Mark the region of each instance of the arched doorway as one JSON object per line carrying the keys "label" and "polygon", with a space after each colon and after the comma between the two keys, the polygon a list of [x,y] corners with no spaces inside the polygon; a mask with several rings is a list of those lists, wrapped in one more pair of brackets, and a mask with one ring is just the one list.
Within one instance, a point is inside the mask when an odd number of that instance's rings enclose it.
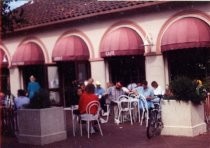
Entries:
{"label": "arched doorway", "polygon": [[102,42],[100,52],[101,57],[103,57],[108,64],[109,70],[109,77],[111,82],[122,81],[125,86],[126,86],[131,82],[138,82],[145,79],[145,65],[144,48],[143,41],[136,31],[130,28],[126,27],[121,27],[107,33],[103,39]]}
{"label": "arched doorway", "polygon": [[87,45],[84,40],[80,37],[75,35],[71,35],[71,36],[64,37],[58,40],[53,50],[52,57],[54,62],[56,62],[58,67],[59,79],[59,92],[61,92],[61,94],[62,104],[65,106],[69,106],[77,103],[76,96],[75,87],[75,81],[78,82],[83,82],[89,78],[90,76],[90,64],[88,60],[89,60],[89,50]]}
{"label": "arched doorway", "polygon": [[40,84],[42,88],[46,89],[48,88],[47,77],[47,73],[46,68],[44,64],[44,55],[42,50],[40,46],[37,44],[33,42],[28,42],[20,45],[16,50],[13,56],[12,61],[12,65],[18,67],[21,74],[23,78],[23,86],[26,91],[29,80],[29,78],[32,74],[33,75],[37,78],[36,79]]}

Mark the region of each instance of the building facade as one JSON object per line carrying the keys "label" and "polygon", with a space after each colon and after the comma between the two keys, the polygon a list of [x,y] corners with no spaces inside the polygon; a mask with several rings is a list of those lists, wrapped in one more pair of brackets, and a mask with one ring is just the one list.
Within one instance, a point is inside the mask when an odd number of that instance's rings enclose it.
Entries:
{"label": "building facade", "polygon": [[[101,82],[104,88],[107,82],[111,82],[122,81],[125,86],[132,81],[139,82],[145,79],[150,83],[155,80],[165,89],[176,75],[185,75],[195,79],[204,79],[210,75],[210,2],[108,2],[101,2],[93,0],[85,1],[64,1],[60,3],[56,0],[47,4],[47,0],[41,1],[36,1],[22,6],[26,19],[28,22],[24,25],[15,26],[14,32],[6,34],[0,45],[2,66],[3,78],[1,84],[1,90],[5,89],[5,85],[10,88],[13,94],[16,94],[17,89],[22,88],[27,89],[28,78],[32,74],[36,76],[42,87],[48,89],[51,95],[51,99],[57,104],[67,106],[73,103],[71,97],[71,92],[74,80],[84,81],[90,77]],[[50,12],[49,8],[54,9]]]}

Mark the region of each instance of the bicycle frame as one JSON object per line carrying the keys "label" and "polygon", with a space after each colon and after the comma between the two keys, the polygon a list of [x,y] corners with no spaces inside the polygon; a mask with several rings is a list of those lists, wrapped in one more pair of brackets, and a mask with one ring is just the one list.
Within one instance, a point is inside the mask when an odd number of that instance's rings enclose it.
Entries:
{"label": "bicycle frame", "polygon": [[149,121],[147,129],[147,137],[150,139],[155,136],[161,135],[160,134],[163,127],[163,125],[161,117],[161,100],[163,96],[161,95],[162,96],[157,96],[160,98],[158,103],[154,103],[154,105],[155,107],[151,110],[150,111]]}

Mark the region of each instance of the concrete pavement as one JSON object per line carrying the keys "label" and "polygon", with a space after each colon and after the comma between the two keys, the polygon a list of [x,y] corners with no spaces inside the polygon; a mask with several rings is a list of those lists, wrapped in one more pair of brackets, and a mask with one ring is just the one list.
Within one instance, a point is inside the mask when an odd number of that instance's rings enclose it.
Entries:
{"label": "concrete pavement", "polygon": [[2,137],[1,148],[42,148],[40,147],[47,148],[141,148],[139,147],[146,148],[180,148],[210,148],[210,132],[192,138],[188,137],[161,136],[155,137],[149,140],[146,136],[146,130],[145,125],[142,126],[135,122],[133,126],[128,122],[122,124],[116,125],[112,121],[106,124],[102,124],[102,128],[104,136],[101,136],[99,132],[94,134],[90,136],[90,139],[87,138],[87,135],[84,131],[82,138],[79,133],[79,129],[77,129],[75,138],[73,135],[72,130],[70,116],[67,116],[67,124],[68,136],[67,140],[46,145],[42,146],[36,146],[21,144],[18,143],[16,138]]}

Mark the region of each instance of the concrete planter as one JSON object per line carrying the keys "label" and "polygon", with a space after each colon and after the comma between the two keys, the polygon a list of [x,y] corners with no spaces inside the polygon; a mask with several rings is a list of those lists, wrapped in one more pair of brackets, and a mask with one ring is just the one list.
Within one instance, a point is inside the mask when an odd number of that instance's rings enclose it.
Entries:
{"label": "concrete planter", "polygon": [[204,104],[195,106],[191,102],[187,102],[172,100],[164,100],[162,106],[162,118],[164,125],[164,127],[161,134],[164,135],[183,136],[187,136],[192,137],[201,134],[205,133],[207,131],[207,127],[205,122],[204,121]]}
{"label": "concrete planter", "polygon": [[37,109],[22,109],[18,110],[17,114],[18,122],[18,126],[19,130],[17,136],[20,143],[30,144],[35,145],[43,145],[67,139],[67,135],[65,123],[65,118],[64,114],[63,107],[51,107],[53,108]]}

